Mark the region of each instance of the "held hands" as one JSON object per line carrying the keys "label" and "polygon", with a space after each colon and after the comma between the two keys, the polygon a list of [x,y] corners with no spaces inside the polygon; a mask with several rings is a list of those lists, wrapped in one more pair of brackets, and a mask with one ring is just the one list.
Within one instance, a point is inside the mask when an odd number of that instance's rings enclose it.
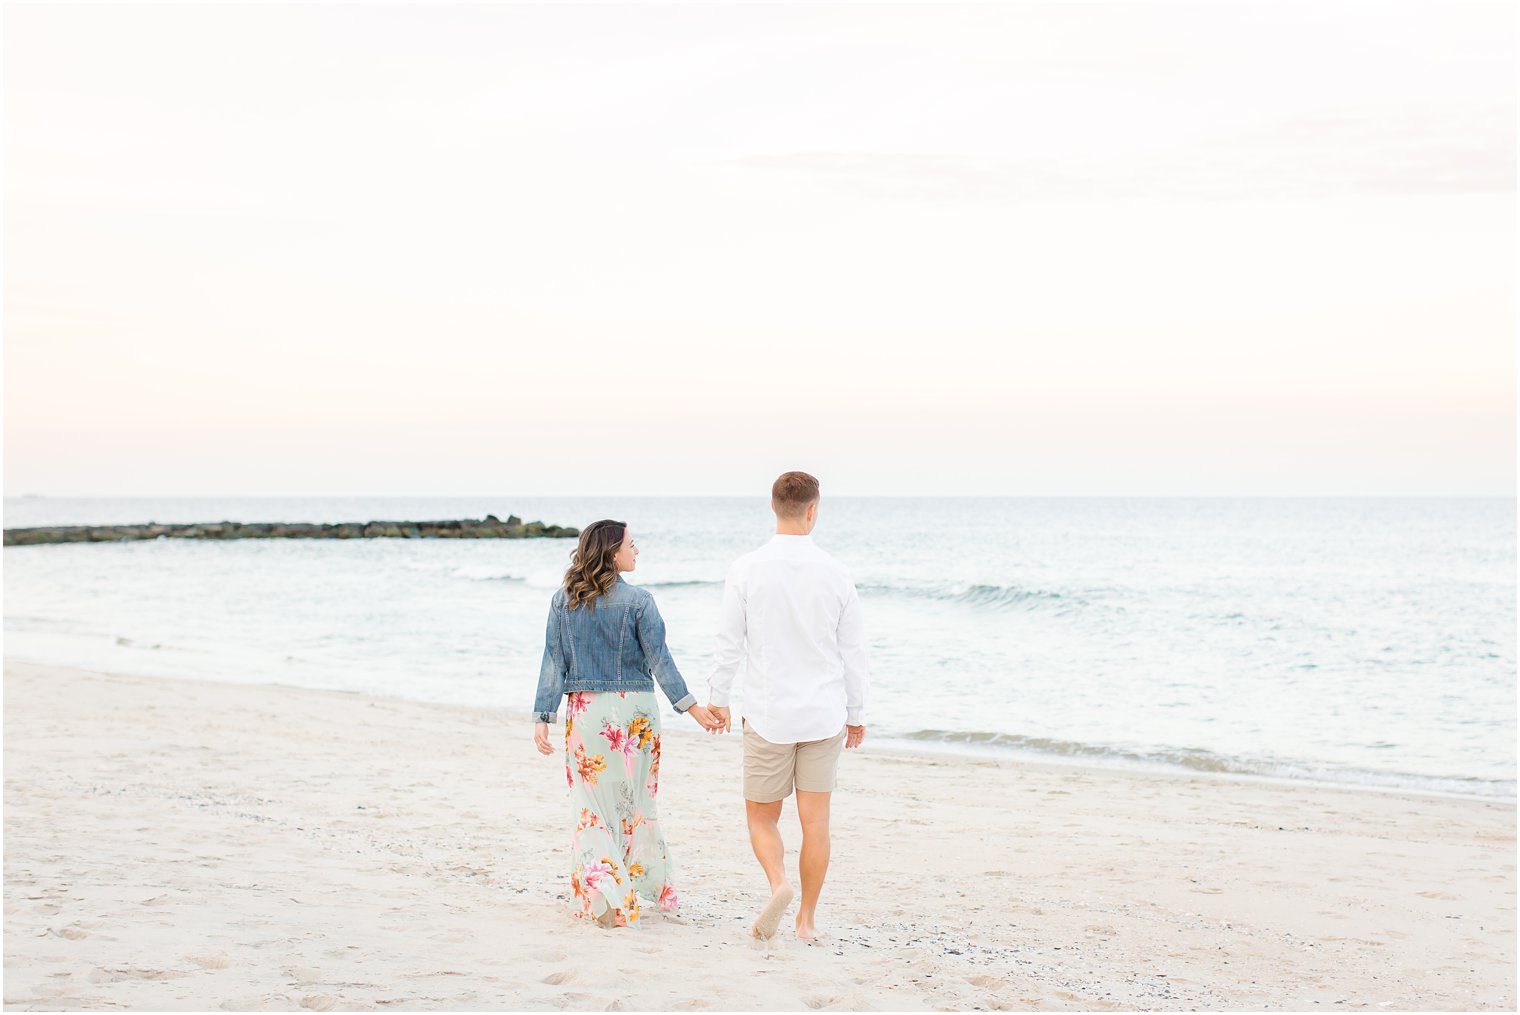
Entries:
{"label": "held hands", "polygon": [[705,706],[694,704],[686,710],[707,732],[719,732],[723,725],[710,706]]}
{"label": "held hands", "polygon": [[709,704],[705,706],[699,705],[693,705],[688,710],[688,714],[692,715],[703,728],[711,734],[720,734],[730,731],[730,715],[728,707],[720,707]]}
{"label": "held hands", "polygon": [[866,727],[863,725],[846,725],[846,739],[845,748],[850,749],[859,747],[865,736]]}

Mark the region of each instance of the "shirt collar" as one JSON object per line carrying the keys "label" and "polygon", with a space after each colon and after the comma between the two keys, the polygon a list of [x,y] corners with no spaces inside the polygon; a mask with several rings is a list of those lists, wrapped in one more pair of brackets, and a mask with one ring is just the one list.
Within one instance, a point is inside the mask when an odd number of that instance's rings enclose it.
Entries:
{"label": "shirt collar", "polygon": [[774,533],[770,541],[772,543],[791,541],[811,544],[811,534],[790,534]]}

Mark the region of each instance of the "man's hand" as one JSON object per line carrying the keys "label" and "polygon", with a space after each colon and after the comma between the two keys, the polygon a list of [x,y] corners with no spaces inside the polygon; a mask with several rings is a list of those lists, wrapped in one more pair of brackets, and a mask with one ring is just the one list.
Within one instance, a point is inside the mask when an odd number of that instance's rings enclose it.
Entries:
{"label": "man's hand", "polygon": [[687,714],[691,715],[704,729],[710,732],[718,732],[721,728],[721,722],[708,707],[694,704],[687,709]]}
{"label": "man's hand", "polygon": [[719,726],[713,732],[725,733],[731,731],[731,715],[729,707],[722,707],[709,704],[708,708],[719,722]]}
{"label": "man's hand", "polygon": [[845,747],[851,749],[859,747],[865,736],[866,727],[863,725],[847,725],[846,728],[847,733]]}
{"label": "man's hand", "polygon": [[535,724],[534,738],[534,742],[541,754],[545,755],[549,755],[554,752],[549,740],[549,725],[543,722],[539,722]]}

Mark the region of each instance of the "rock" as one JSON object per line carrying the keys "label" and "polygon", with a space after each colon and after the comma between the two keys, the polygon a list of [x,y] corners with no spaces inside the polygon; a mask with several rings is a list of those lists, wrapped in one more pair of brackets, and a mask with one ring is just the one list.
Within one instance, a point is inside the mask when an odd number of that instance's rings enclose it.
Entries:
{"label": "rock", "polygon": [[158,523],[106,526],[47,526],[4,530],[4,545],[11,546],[74,542],[95,542],[171,538],[230,539],[274,538],[530,538],[535,537],[578,538],[579,529],[534,521],[525,524],[516,515],[510,515],[504,523],[496,515],[487,515],[484,519],[440,520],[419,522],[373,521],[366,523],[243,523],[226,520],[217,523],[167,524]]}

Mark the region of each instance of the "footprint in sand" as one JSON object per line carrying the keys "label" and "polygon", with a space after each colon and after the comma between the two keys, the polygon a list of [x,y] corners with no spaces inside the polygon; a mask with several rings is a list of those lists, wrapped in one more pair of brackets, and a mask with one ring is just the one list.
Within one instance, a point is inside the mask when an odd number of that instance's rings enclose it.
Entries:
{"label": "footprint in sand", "polygon": [[153,969],[132,969],[129,974],[137,978],[156,981],[180,978],[191,974],[181,971]]}
{"label": "footprint in sand", "polygon": [[318,995],[308,995],[302,998],[300,1003],[302,1008],[315,1011],[331,1011],[338,1000],[334,996],[325,994]]}
{"label": "footprint in sand", "polygon": [[157,981],[178,978],[188,975],[188,973],[155,969],[109,969],[98,967],[87,978],[94,983],[112,983],[131,978]]}
{"label": "footprint in sand", "polygon": [[551,973],[547,976],[543,978],[541,982],[551,985],[559,985],[570,981],[574,979],[576,974],[574,970],[560,970]]}
{"label": "footprint in sand", "polygon": [[193,955],[184,956],[188,961],[207,969],[219,969],[229,967],[232,963],[231,958],[224,952],[218,952],[209,954]]}
{"label": "footprint in sand", "polygon": [[476,935],[469,931],[460,929],[442,931],[429,935],[429,939],[449,943],[463,943],[475,940]]}
{"label": "footprint in sand", "polygon": [[980,988],[991,989],[1004,986],[1007,982],[1005,979],[997,977],[985,975],[980,975],[968,978],[967,982],[972,985]]}

